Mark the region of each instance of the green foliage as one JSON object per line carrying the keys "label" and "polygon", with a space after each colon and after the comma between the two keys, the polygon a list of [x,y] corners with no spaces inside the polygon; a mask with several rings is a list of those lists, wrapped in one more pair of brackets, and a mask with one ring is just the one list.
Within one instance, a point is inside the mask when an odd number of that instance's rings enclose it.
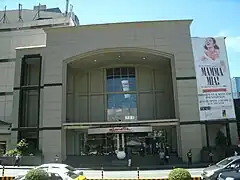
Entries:
{"label": "green foliage", "polygon": [[24,139],[20,140],[20,141],[16,146],[17,149],[23,154],[25,154],[28,148],[28,144],[26,140]]}
{"label": "green foliage", "polygon": [[21,154],[20,150],[19,152],[16,148],[11,150],[10,150],[5,153],[5,156],[16,156],[18,154],[22,155]]}
{"label": "green foliage", "polygon": [[216,147],[217,146],[218,146],[222,147],[227,145],[227,139],[224,133],[223,133],[220,129],[217,133],[215,140]]}
{"label": "green foliage", "polygon": [[191,174],[185,169],[179,168],[175,168],[177,169],[174,169],[169,173],[168,178],[170,180],[191,180],[192,178],[191,179]]}
{"label": "green foliage", "polygon": [[23,140],[19,141],[19,142],[16,146],[16,148],[10,150],[5,153],[5,156],[16,156],[18,154],[23,155],[27,153],[28,149],[28,144],[24,138]]}
{"label": "green foliage", "polygon": [[33,169],[29,171],[26,175],[24,179],[27,180],[49,180],[49,177],[47,172],[41,169]]}

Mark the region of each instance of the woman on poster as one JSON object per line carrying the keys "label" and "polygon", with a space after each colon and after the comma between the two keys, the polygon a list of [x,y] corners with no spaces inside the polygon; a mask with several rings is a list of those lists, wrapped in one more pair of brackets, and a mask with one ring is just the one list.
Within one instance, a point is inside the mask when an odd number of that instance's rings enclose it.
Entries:
{"label": "woman on poster", "polygon": [[[208,37],[207,39],[206,37],[205,43],[203,47],[204,49],[204,53],[201,59],[202,62],[205,62],[213,65],[217,65],[220,57],[220,49],[218,45],[217,44],[216,39],[212,37]],[[226,70],[226,65],[224,61],[220,61],[220,65],[223,69],[224,73]]]}

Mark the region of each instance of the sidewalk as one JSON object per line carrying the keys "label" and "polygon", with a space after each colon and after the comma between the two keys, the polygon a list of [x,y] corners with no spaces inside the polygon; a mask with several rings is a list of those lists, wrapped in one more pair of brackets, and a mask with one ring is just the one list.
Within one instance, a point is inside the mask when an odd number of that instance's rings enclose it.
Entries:
{"label": "sidewalk", "polygon": [[[194,164],[188,167],[188,165],[187,164],[183,164],[167,165],[152,166],[132,167],[124,167],[126,166],[118,167],[103,167],[103,170],[106,171],[135,171],[139,169],[140,170],[167,170],[175,168],[183,168],[187,169],[200,168],[204,168],[208,166],[210,164],[206,163],[197,163],[199,164]],[[98,167],[93,167],[89,168],[76,168],[81,170],[85,169],[98,170],[102,170],[102,168]]]}
{"label": "sidewalk", "polygon": [[[148,166],[144,167],[145,166],[139,167],[127,167],[123,166],[117,167],[103,167],[103,170],[106,171],[135,171],[139,169],[140,170],[166,170],[176,168],[184,168],[188,169],[197,168],[204,168],[208,166],[210,164],[204,163],[197,163],[199,164],[194,164],[189,167],[188,166],[187,164],[183,164],[167,165],[152,166]],[[26,170],[31,169],[37,166],[19,166],[21,167],[13,166],[4,166],[6,170],[7,169],[21,169]],[[99,167],[94,167],[94,166],[90,168],[78,168],[76,169],[85,170],[102,170],[102,168],[98,166]],[[2,166],[0,166],[0,169],[2,169]]]}

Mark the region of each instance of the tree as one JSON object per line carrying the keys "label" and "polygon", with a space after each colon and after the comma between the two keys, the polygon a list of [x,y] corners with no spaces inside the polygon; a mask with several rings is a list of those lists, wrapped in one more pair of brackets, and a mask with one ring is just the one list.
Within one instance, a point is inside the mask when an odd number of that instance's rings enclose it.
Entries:
{"label": "tree", "polygon": [[47,172],[41,169],[33,169],[29,171],[26,175],[24,179],[25,180],[49,180],[49,176]]}
{"label": "tree", "polygon": [[216,135],[215,142],[216,146],[220,147],[227,146],[227,138],[224,133],[220,130],[219,129]]}

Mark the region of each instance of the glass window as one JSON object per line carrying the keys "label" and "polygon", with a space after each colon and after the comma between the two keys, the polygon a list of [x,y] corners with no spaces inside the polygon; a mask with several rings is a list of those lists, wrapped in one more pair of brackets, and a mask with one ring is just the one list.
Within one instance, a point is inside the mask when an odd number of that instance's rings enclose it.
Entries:
{"label": "glass window", "polygon": [[136,91],[136,81],[135,72],[135,68],[129,67],[125,67],[123,68],[115,68],[107,69],[107,92],[121,92],[132,91]]}
{"label": "glass window", "polygon": [[19,121],[20,123],[20,127],[37,127],[38,125],[38,121],[39,103],[40,93],[38,89],[36,89],[31,90],[22,90],[21,92],[20,111],[20,117]]}
{"label": "glass window", "polygon": [[35,85],[40,85],[41,67],[41,57],[36,57],[38,58],[23,58],[22,61],[22,73],[21,77],[22,79],[21,84],[22,86]]}
{"label": "glass window", "polygon": [[119,120],[123,121],[127,120],[128,121],[136,120],[137,118],[137,111],[136,98],[136,94],[109,94],[107,97],[107,109],[108,121],[119,121]]}

